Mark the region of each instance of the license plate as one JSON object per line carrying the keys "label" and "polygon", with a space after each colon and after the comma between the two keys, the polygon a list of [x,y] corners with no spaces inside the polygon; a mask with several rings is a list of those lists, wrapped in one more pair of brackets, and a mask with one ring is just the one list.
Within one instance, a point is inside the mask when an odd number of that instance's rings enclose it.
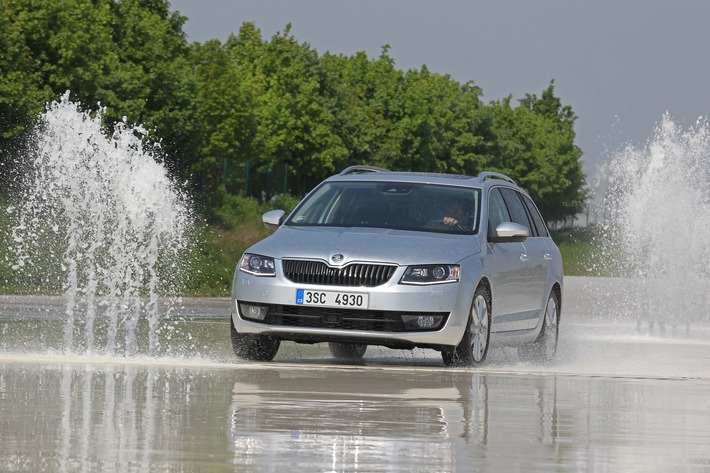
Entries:
{"label": "license plate", "polygon": [[298,289],[296,292],[296,305],[303,305],[329,307],[356,308],[367,308],[369,304],[369,294],[365,293],[356,293],[333,291],[317,291]]}

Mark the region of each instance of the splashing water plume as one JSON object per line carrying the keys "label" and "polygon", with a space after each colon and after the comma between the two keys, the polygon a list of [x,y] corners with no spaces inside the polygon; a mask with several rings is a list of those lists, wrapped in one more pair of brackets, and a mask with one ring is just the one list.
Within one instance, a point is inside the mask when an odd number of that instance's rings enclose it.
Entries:
{"label": "splashing water plume", "polygon": [[[21,166],[24,175],[18,204],[14,210],[16,223],[11,236],[17,258],[13,268],[19,275],[42,271],[34,278],[47,281],[55,277],[61,278],[66,302],[65,350],[73,351],[80,324],[84,327],[86,351],[90,353],[95,349],[94,325],[99,315],[106,324],[105,351],[112,354],[119,347],[118,334],[125,334],[124,353],[131,354],[137,351],[136,328],[141,317],[145,317],[149,325],[148,349],[151,354],[158,349],[159,291],[165,284],[164,275],[176,273],[180,254],[186,248],[186,233],[190,224],[190,214],[186,200],[176,191],[163,166],[142,142],[148,133],[142,128],[118,123],[112,136],[107,137],[101,125],[101,111],[93,117],[71,101],[67,92],[59,102],[53,102],[41,117]],[[41,265],[43,258],[58,267],[53,271]]]}
{"label": "splashing water plume", "polygon": [[710,260],[708,256],[710,249],[710,126],[706,120],[699,120],[694,127],[684,131],[665,115],[644,149],[628,147],[614,156],[606,170],[608,190],[603,202],[603,211],[606,218],[602,252],[597,259],[597,264],[605,266],[602,271],[631,278],[636,284],[627,301],[616,301],[618,311],[625,311],[653,323],[674,325],[710,320]]}

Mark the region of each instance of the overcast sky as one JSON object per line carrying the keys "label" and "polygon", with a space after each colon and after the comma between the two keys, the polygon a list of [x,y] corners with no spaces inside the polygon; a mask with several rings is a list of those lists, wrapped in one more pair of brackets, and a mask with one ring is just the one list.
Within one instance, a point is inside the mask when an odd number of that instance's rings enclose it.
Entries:
{"label": "overcast sky", "polygon": [[184,28],[190,41],[202,42],[215,38],[224,41],[246,21],[254,22],[266,40],[291,23],[292,33],[299,42],[307,42],[318,51],[349,55],[362,50],[375,59],[387,43],[397,67],[404,70],[426,65],[430,71],[452,76],[458,82],[472,81],[482,88],[486,102],[512,95],[515,103],[527,93],[540,94],[554,78],[556,94],[577,113],[577,144],[582,148],[586,173],[591,176],[610,153],[628,144],[643,147],[666,111],[682,127],[690,127],[710,109],[710,0],[697,0],[359,0],[173,0],[171,6],[189,19]]}

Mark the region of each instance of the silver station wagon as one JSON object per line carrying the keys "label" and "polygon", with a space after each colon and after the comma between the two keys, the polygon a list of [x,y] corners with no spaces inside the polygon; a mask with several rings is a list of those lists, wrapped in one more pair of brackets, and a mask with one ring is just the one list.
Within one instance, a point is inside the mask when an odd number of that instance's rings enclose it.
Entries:
{"label": "silver station wagon", "polygon": [[242,359],[266,361],[274,358],[282,340],[303,343],[328,342],[333,357],[355,359],[363,357],[369,344],[401,349],[428,348],[440,351],[445,365],[476,366],[484,362],[490,346],[516,345],[522,357],[543,361],[550,360],[556,353],[563,285],[562,260],[540,214],[530,197],[505,175],[485,171],[477,177],[390,171],[368,166],[353,166],[322,182],[304,198],[286,219],[284,210],[273,210],[263,215],[263,223],[276,232],[249,248],[237,265],[232,286],[231,317],[231,338],[235,354]]}

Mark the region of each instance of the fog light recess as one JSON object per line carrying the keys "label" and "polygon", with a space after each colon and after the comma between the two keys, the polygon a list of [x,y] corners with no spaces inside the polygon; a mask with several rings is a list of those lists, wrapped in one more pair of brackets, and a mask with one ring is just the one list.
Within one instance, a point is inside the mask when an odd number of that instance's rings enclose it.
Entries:
{"label": "fog light recess", "polygon": [[428,315],[402,315],[402,319],[404,324],[407,329],[412,330],[428,330],[438,328],[442,321],[442,316]]}
{"label": "fog light recess", "polygon": [[267,306],[245,303],[239,302],[240,312],[244,318],[262,321],[264,320],[267,314]]}

